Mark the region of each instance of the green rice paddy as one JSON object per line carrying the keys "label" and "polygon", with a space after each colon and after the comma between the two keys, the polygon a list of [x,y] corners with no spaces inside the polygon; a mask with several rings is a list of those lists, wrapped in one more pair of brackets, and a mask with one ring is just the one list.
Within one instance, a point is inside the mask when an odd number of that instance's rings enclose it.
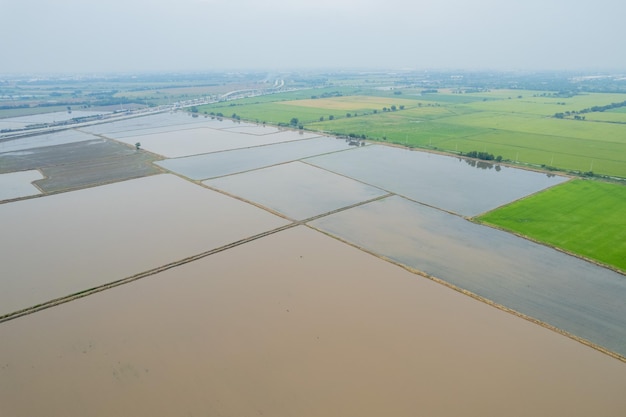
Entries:
{"label": "green rice paddy", "polygon": [[626,195],[626,185],[579,179],[570,181],[488,213],[477,218],[481,222],[497,226],[574,253],[626,271]]}
{"label": "green rice paddy", "polygon": [[518,90],[497,90],[474,93],[457,93],[451,90],[441,90],[437,93],[422,94],[416,89],[404,89],[400,95],[393,92],[342,87],[306,90],[212,104],[199,108],[203,112],[221,112],[226,118],[235,114],[244,120],[289,125],[294,117],[304,129],[343,135],[355,134],[374,140],[454,153],[481,151],[501,156],[505,161],[533,167],[579,173],[592,173],[603,176],[626,178],[626,128],[625,107],[601,112],[584,113],[585,120],[576,120],[572,113],[562,118],[554,118],[555,113],[574,112],[596,106],[602,106],[626,100],[626,95],[593,93],[562,97],[550,92]]}

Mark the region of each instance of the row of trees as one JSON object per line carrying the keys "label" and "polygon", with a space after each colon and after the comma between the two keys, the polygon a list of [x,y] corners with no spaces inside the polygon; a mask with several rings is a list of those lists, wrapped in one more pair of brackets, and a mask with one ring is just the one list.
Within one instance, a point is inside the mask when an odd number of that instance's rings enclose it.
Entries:
{"label": "row of trees", "polygon": [[[561,119],[567,116],[574,115],[584,114],[592,112],[604,112],[604,111],[622,107],[626,107],[626,101],[621,102],[613,103],[603,106],[595,106],[588,108],[583,109],[579,111],[573,111],[559,112],[554,114],[554,118],[559,118]],[[578,116],[573,117],[577,120],[583,120],[586,118]]]}
{"label": "row of trees", "polygon": [[470,151],[465,154],[465,156],[469,157],[488,161],[493,160],[497,162],[501,162],[503,158],[502,157],[501,155],[495,156],[492,154],[487,152],[477,151]]}

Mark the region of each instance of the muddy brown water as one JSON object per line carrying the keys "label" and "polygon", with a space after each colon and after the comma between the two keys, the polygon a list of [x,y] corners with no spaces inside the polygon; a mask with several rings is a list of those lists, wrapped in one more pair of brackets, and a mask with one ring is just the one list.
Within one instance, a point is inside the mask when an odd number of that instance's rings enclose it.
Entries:
{"label": "muddy brown water", "polygon": [[263,210],[171,175],[164,174],[66,193],[0,205],[0,229],[3,237],[0,243],[0,315],[5,314],[113,281],[222,246],[241,239],[279,227],[290,222]]}
{"label": "muddy brown water", "polygon": [[302,226],[278,233],[153,276],[0,325],[0,416],[154,416],[225,415],[248,416],[453,416],[621,416],[626,414],[626,365],[570,339],[489,306]]}
{"label": "muddy brown water", "polygon": [[583,338],[626,357],[626,277],[618,273],[507,233],[470,222],[460,217],[412,202],[397,196],[384,199],[341,212],[313,221],[311,225],[363,248],[443,280],[456,286]]}
{"label": "muddy brown water", "polygon": [[[626,415],[626,364],[580,343],[468,297],[306,227],[299,225],[145,278],[0,324],[0,417],[51,415],[78,416],[132,415],[341,416],[419,415],[438,416],[621,416]],[[116,280],[287,225],[287,221],[255,207],[171,175],[158,175],[105,186],[0,205],[0,230],[11,239],[0,239],[0,315]],[[596,270],[583,274],[594,279],[583,283],[580,273],[588,268],[531,248],[521,239],[480,229],[460,218],[430,209],[392,197],[333,215],[311,224],[377,253],[457,283],[470,283],[512,296],[510,305],[542,310],[579,327],[573,330],[613,337],[625,328],[614,314],[624,302],[609,291],[615,283]],[[369,198],[373,188],[345,178],[335,184],[336,174],[325,173],[310,179],[319,169],[293,163],[240,176],[251,183],[221,182],[228,190],[298,217],[333,209],[343,186],[354,193],[341,205]],[[353,177],[410,196],[437,196],[426,187],[414,195],[416,184],[432,183],[438,191],[455,189],[447,173],[443,184],[429,177],[450,162],[421,161],[418,152],[362,153],[369,146],[309,161]],[[169,160],[184,175],[200,180],[349,148],[345,142],[325,138]],[[161,134],[171,139],[176,129],[224,129],[261,135],[261,128],[175,114],[166,114],[89,127],[90,131],[121,137]],[[481,184],[510,198],[551,185],[554,177],[507,177],[516,192],[508,195],[502,178]],[[535,259],[571,273],[572,281],[556,287],[542,275]],[[506,170],[483,169],[452,159],[455,163],[493,176]],[[589,303],[581,307],[575,303],[583,293]],[[73,139],[93,136],[75,131]],[[277,183],[282,174],[294,180]],[[376,175],[361,175],[366,167]],[[430,201],[448,207],[444,200]]]}

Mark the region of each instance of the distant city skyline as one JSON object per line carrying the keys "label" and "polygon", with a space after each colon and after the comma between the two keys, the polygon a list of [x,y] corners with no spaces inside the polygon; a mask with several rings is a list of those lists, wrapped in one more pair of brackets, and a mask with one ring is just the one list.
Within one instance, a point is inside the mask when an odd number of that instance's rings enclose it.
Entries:
{"label": "distant city skyline", "polygon": [[0,0],[0,73],[87,73],[163,71],[276,70],[355,68],[527,70],[626,70],[626,55],[621,44],[626,35],[626,29],[621,21],[626,14],[626,3],[620,0],[597,0],[591,7],[562,0],[444,0],[410,1],[334,0],[300,1],[270,0],[259,2],[251,0],[125,0],[93,1],[65,0]]}

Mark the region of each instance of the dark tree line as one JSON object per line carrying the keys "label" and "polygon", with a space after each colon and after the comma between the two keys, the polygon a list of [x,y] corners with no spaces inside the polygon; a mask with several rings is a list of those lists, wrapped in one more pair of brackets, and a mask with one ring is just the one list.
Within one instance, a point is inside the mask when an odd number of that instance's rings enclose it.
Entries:
{"label": "dark tree line", "polygon": [[[574,115],[583,114],[594,112],[603,112],[609,110],[626,106],[626,101],[621,102],[613,103],[603,106],[595,106],[588,108],[583,109],[579,111],[575,111],[559,112],[554,114],[554,118],[563,118],[566,116]],[[584,117],[575,117],[575,119],[580,120],[584,120]]]}

